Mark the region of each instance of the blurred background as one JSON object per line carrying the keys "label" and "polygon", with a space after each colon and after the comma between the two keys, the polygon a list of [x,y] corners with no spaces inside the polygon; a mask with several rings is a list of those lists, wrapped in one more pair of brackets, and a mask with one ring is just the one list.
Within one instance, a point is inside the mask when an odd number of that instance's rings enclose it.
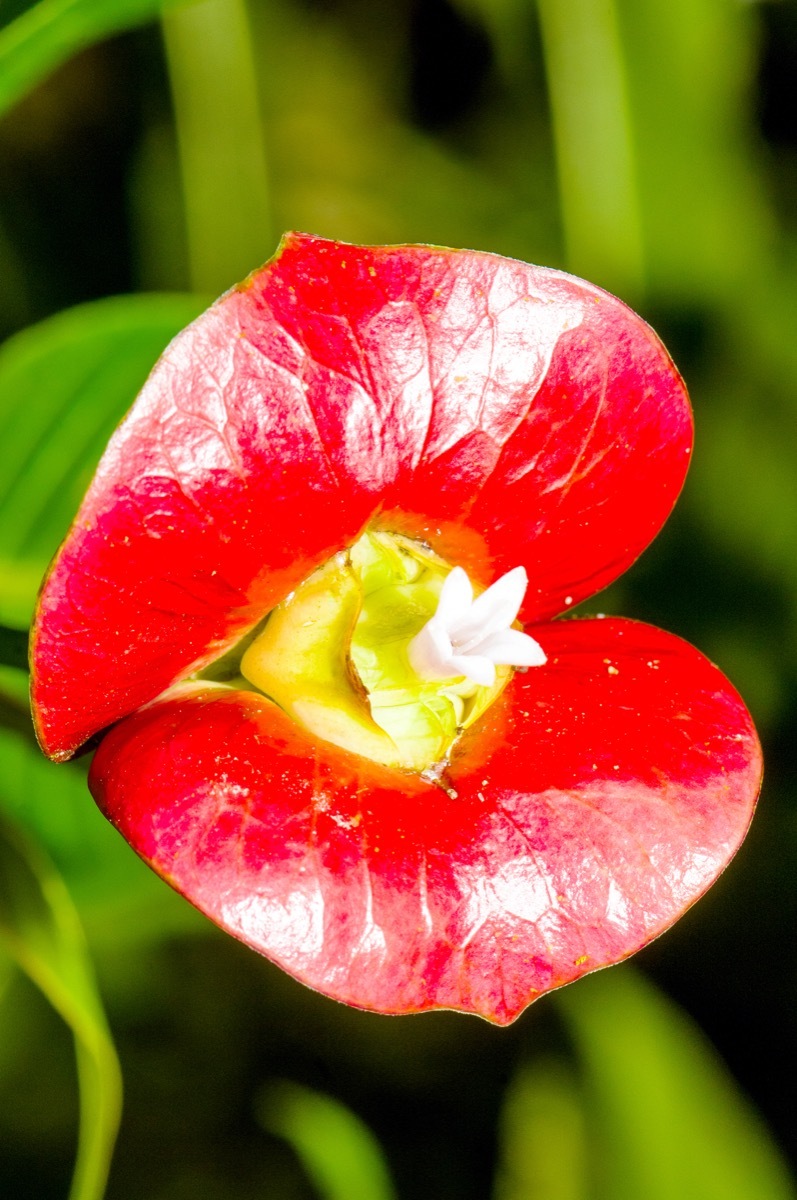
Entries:
{"label": "blurred background", "polygon": [[[0,1195],[18,1200],[313,1200],[794,1200],[795,1134],[795,857],[797,821],[797,5],[787,0],[207,0],[190,3],[127,0],[0,0],[0,624],[0,1070]],[[656,622],[695,643],[724,669],[747,699],[764,741],[767,775],[758,815],[746,844],[719,883],[673,930],[632,961],[541,1000],[507,1030],[452,1013],[390,1019],[347,1009],[312,993],[213,928],[145,869],[92,807],[82,762],[56,768],[40,759],[29,728],[22,642],[43,570],[65,532],[106,440],[168,340],[222,291],[270,256],[288,227],[361,243],[418,241],[484,249],[576,272],[617,293],[657,327],[686,378],[695,404],[698,446],[685,492],[664,532],[623,580],[584,607]],[[119,1114],[119,1063],[126,1093],[118,1140],[103,1193]]]}

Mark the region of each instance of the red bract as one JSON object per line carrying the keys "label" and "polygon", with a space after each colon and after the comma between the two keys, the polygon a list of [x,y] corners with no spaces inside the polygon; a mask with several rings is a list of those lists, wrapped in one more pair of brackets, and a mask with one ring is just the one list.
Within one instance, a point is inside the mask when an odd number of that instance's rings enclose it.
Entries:
{"label": "red bract", "polygon": [[[671,924],[717,877],[745,835],[760,780],[759,743],[741,700],[717,669],[679,638],[631,621],[550,619],[610,582],[634,560],[665,520],[683,482],[691,445],[691,418],[684,386],[655,333],[614,297],[567,275],[484,254],[421,247],[359,248],[292,234],[272,261],[219,301],[170,345],[110,446],[43,590],[33,644],[33,700],[40,740],[49,756],[62,760],[111,723],[94,760],[89,784],[102,808],[146,861],[209,916],[308,984],[349,1003],[392,1013],[450,1006],[506,1023],[542,992],[627,956]],[[329,556],[352,544],[366,526],[417,537],[484,586],[521,563],[531,582],[522,614],[547,655],[547,665],[516,674],[496,704],[455,744],[442,786],[411,772],[389,769],[311,736],[262,695],[187,679],[224,652]]]}

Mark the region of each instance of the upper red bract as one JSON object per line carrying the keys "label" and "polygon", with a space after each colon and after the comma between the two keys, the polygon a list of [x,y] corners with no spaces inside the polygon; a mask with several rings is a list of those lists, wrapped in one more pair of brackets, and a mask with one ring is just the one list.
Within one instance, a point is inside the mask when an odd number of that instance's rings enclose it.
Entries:
{"label": "upper red bract", "polygon": [[[714,666],[673,636],[623,620],[541,624],[607,584],[631,563],[660,528],[682,486],[691,447],[691,415],[683,383],[651,328],[613,297],[573,277],[485,254],[423,247],[361,248],[291,234],[272,261],[223,298],[171,344],[113,440],[44,587],[32,648],[34,710],[42,746],[54,759],[66,758],[95,733],[126,717],[100,744],[90,782],[98,801],[142,856],[210,916],[311,985],[353,1004],[391,1012],[453,1006],[505,1023],[541,992],[628,955],[671,923],[716,877],[745,835],[761,776],[758,742],[743,703]],[[484,585],[515,565],[525,565],[531,583],[523,612],[550,661],[513,679],[499,704],[455,746],[449,777],[457,795],[318,741],[291,723],[264,697],[191,684],[137,711],[226,649],[325,559],[353,542],[368,523],[421,538]]]}

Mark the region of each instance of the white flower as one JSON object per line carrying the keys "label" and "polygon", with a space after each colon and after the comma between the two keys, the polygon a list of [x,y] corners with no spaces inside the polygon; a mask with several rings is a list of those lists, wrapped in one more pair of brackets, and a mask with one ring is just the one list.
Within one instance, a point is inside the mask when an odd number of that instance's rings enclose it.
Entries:
{"label": "white flower", "polygon": [[546,663],[546,656],[537,642],[525,633],[510,627],[516,618],[528,584],[526,570],[521,566],[507,572],[474,600],[471,582],[463,568],[456,566],[444,580],[436,613],[410,642],[408,648],[409,662],[418,676],[430,680],[441,680],[464,676],[482,686],[493,686],[496,665],[537,666]]}

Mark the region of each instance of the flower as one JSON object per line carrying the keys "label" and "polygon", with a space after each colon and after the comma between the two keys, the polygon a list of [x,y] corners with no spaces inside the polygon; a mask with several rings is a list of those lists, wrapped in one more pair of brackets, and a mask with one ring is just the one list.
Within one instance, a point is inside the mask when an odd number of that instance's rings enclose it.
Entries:
{"label": "flower", "polygon": [[462,567],[454,567],[443,584],[437,611],[409,644],[409,661],[421,678],[440,679],[463,676],[483,686],[491,687],[495,681],[495,664],[525,667],[544,665],[546,657],[538,643],[526,633],[510,628],[516,619],[528,584],[525,568],[518,567],[502,576],[474,601],[472,584]]}
{"label": "flower", "polygon": [[[691,446],[691,415],[684,386],[655,333],[619,301],[574,277],[486,254],[426,247],[357,247],[289,234],[272,261],[224,297],[170,345],[107,451],[45,584],[32,640],[32,696],[39,741],[59,761],[101,733],[89,784],[101,808],[143,858],[212,919],[311,986],[351,1004],[389,1013],[453,1007],[505,1024],[541,993],[624,958],[662,932],[712,883],[744,838],[762,770],[757,737],[742,701],[716,667],[675,636],[626,619],[553,619],[607,584],[631,564],[665,521],[685,477]],[[512,628],[518,612],[531,633]]]}

